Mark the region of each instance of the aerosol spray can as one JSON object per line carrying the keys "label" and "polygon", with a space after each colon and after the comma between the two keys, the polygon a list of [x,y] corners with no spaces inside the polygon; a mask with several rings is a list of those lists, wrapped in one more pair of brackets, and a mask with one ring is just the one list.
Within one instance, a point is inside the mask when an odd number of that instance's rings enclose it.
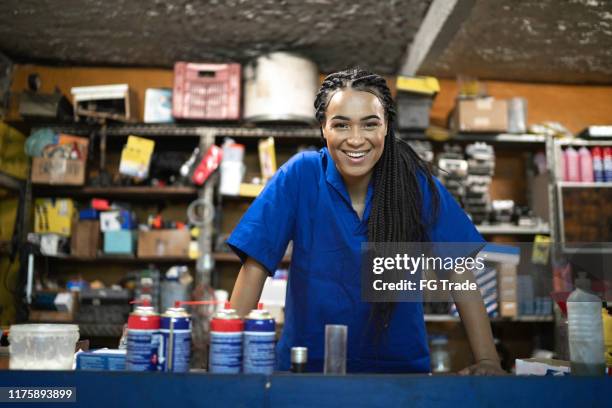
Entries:
{"label": "aerosol spray can", "polygon": [[242,366],[243,338],[244,322],[238,315],[235,310],[229,308],[229,302],[226,302],[226,308],[215,313],[210,323],[210,342],[209,365],[209,372],[214,373],[240,373]]}
{"label": "aerosol spray can", "polygon": [[160,331],[161,335],[161,344],[159,358],[159,367],[160,371],[175,372],[188,372],[190,367],[191,345],[191,316],[183,307],[173,307],[167,309],[161,317]]}
{"label": "aerosol spray can", "polygon": [[275,325],[275,321],[268,311],[263,310],[263,306],[260,302],[257,309],[250,312],[245,319],[244,323],[243,354],[243,373],[271,374],[274,370],[275,364],[275,340],[276,336]]}
{"label": "aerosol spray can", "polygon": [[155,311],[153,307],[145,303],[145,304],[136,307],[134,311],[130,314],[128,319],[127,338],[126,370],[131,371],[158,371],[158,358],[160,343],[160,316]]}

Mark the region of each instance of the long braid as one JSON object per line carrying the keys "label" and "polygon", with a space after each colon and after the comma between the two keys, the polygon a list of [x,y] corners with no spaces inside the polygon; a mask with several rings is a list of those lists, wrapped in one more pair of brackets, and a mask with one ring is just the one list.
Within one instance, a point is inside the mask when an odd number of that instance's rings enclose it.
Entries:
{"label": "long braid", "polygon": [[[395,137],[396,112],[393,98],[384,78],[378,75],[356,68],[330,74],[324,80],[315,99],[316,118],[322,125],[325,120],[325,111],[334,91],[344,88],[350,88],[373,93],[379,98],[385,110],[387,129],[383,153],[374,168],[373,175],[374,192],[371,212],[368,224],[368,241],[374,243],[415,242],[427,241],[427,227],[429,222],[433,222],[437,213],[439,197],[430,171],[427,165],[408,144]],[[387,327],[395,307],[393,302],[373,303],[371,317],[379,333]],[[419,173],[425,176],[429,189],[432,193],[431,211],[430,216],[423,214],[423,199],[418,178]]]}

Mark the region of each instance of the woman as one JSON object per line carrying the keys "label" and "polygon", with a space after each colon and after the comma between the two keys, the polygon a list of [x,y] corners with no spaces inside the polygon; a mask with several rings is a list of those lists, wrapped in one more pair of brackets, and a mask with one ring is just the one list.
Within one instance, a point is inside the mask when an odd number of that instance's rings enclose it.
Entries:
{"label": "woman", "polygon": [[[273,273],[284,254],[289,241],[294,241],[285,310],[285,327],[277,348],[278,368],[287,371],[291,346],[308,346],[310,371],[322,371],[324,351],[324,328],[327,323],[348,325],[348,343],[347,372],[429,372],[429,357],[422,303],[366,303],[361,300],[360,282],[361,244],[365,242],[483,242],[482,238],[457,203],[437,180],[433,178],[428,168],[409,146],[394,137],[395,109],[389,89],[383,77],[358,69],[336,72],[326,77],[315,99],[316,115],[326,147],[319,151],[298,154],[281,167],[247,211],[227,242],[243,261],[231,298],[231,305],[242,315],[255,308],[267,276]],[[477,363],[462,373],[492,374],[501,372],[487,316],[482,302],[456,301]]]}

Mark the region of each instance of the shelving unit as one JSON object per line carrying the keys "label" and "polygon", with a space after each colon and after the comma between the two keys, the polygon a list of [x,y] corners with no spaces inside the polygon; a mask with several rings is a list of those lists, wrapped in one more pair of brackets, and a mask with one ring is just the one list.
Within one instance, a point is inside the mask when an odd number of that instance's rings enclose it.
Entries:
{"label": "shelving unit", "polygon": [[8,189],[14,191],[20,191],[24,185],[24,181],[19,179],[15,177],[0,171],[0,188]]}
{"label": "shelving unit", "polygon": [[73,197],[90,197],[113,198],[174,198],[172,197],[182,198],[197,197],[198,191],[195,187],[187,186],[166,186],[162,187],[144,186],[114,187],[73,187],[38,185],[33,185],[34,195],[43,197],[50,196]]}
{"label": "shelving unit", "polygon": [[477,225],[477,228],[480,233],[486,235],[534,235],[541,234],[545,235],[550,233],[550,229],[547,224],[542,224],[534,227],[530,227],[520,226],[512,224],[501,224],[497,225]]}
{"label": "shelving unit", "polygon": [[425,140],[433,142],[440,142],[444,143],[449,142],[476,142],[499,143],[528,144],[545,144],[548,136],[529,134],[490,134],[486,133],[476,134],[455,134],[450,136],[447,140],[437,141],[429,138],[423,133],[419,133],[407,131],[400,131],[399,133],[403,139],[410,140]]}
{"label": "shelving unit", "polygon": [[[509,322],[531,323],[535,323],[554,322],[554,318],[551,314],[550,316],[546,315],[527,315],[525,316],[519,316],[512,318],[500,317],[496,317],[490,318],[492,323]],[[460,318],[450,315],[425,314],[424,318],[426,322],[461,322]]]}
{"label": "shelving unit", "polygon": [[[95,263],[137,264],[150,263],[162,263],[166,264],[171,263],[194,263],[198,260],[186,257],[147,257],[125,256],[116,256],[104,255],[93,258],[72,256],[68,255],[69,256],[46,256],[49,260],[65,262],[94,264]],[[232,263],[240,263],[240,258],[233,253],[216,252],[212,254],[215,262]],[[291,259],[288,255],[281,260],[282,265],[290,263]]]}

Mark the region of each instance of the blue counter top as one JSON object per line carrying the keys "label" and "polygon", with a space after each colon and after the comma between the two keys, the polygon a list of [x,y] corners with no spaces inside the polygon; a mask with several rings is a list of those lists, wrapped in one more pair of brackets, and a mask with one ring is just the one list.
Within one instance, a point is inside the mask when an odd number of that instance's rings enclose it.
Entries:
{"label": "blue counter top", "polygon": [[[156,373],[64,371],[0,371],[0,387],[76,387],[77,403],[25,404],[31,406],[106,408],[125,407],[169,408],[188,407],[317,407],[362,407],[383,406],[387,408],[404,407],[521,407],[526,406],[559,408],[569,406],[612,407],[612,377],[480,377],[393,375],[355,375],[339,376],[276,374],[268,377],[257,375],[215,375],[195,373],[183,374]],[[1,406],[25,407],[22,403],[1,404]]]}

